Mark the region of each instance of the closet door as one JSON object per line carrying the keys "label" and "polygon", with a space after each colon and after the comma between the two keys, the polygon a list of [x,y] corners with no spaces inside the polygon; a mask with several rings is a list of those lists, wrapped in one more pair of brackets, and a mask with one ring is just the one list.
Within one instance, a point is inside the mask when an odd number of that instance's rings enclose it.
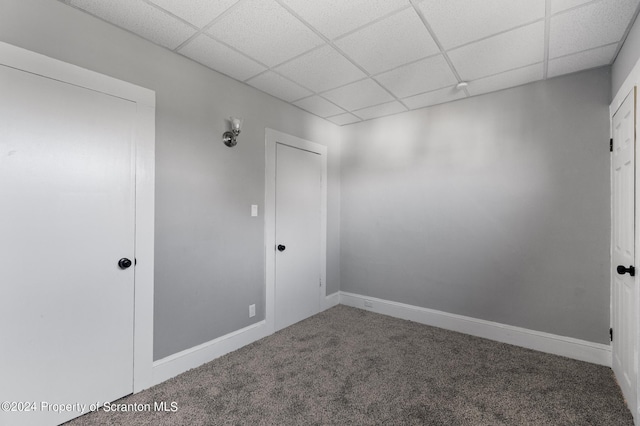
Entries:
{"label": "closet door", "polygon": [[135,182],[135,153],[133,139],[136,104],[120,98],[5,66],[0,65],[0,245],[0,400],[14,403],[0,411],[0,425],[54,425],[86,413],[92,404],[111,401],[133,392],[134,266],[124,259],[134,262]]}

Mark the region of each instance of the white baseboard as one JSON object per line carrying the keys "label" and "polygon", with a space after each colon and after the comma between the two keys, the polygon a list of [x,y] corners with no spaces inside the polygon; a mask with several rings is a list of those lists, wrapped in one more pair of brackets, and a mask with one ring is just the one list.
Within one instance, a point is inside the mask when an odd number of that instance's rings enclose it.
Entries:
{"label": "white baseboard", "polygon": [[[345,305],[441,328],[464,333],[497,341],[588,362],[611,367],[612,363],[612,354],[610,346],[552,334],[473,318],[386,300],[380,299],[344,292],[340,292],[340,303]],[[365,306],[365,300],[371,302],[371,306]]]}
{"label": "white baseboard", "polygon": [[258,340],[268,335],[267,330],[266,321],[263,320],[257,323],[207,342],[172,355],[157,361],[153,362],[153,385],[158,384],[189,370],[197,367]]}
{"label": "white baseboard", "polygon": [[322,310],[326,310],[331,308],[340,304],[340,293],[339,291],[325,297],[323,301],[323,303]]}
{"label": "white baseboard", "polygon": [[[172,355],[157,361],[153,362],[153,385],[158,384],[189,370],[200,366],[217,358],[260,339],[270,334],[265,320],[207,342]],[[322,302],[322,311],[340,304],[340,292],[336,292],[327,296]]]}
{"label": "white baseboard", "polygon": [[[444,312],[345,292],[337,292],[327,296],[323,301],[323,310],[342,304],[424,324],[460,332],[497,341],[611,367],[611,350],[610,346],[502,324]],[[157,361],[153,362],[153,386],[258,340],[270,334],[265,320]],[[365,307],[365,300],[371,302],[371,307]]]}

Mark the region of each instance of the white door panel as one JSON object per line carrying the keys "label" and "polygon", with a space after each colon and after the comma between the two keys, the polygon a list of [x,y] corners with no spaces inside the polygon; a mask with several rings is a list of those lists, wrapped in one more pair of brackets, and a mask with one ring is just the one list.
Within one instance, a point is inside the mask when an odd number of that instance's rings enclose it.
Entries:
{"label": "white door panel", "polygon": [[122,99],[0,65],[0,259],[0,322],[3,326],[0,332],[0,401],[31,401],[37,403],[38,412],[0,412],[0,424],[48,425],[61,423],[82,413],[76,411],[60,414],[40,411],[44,404],[94,404],[113,400],[133,392],[133,352],[134,276],[133,267],[123,271],[117,267],[118,258],[134,256],[134,149],[132,139],[136,104]]}
{"label": "white door panel", "polygon": [[321,274],[321,194],[322,162],[319,154],[278,143],[276,143],[276,244],[285,246],[284,251],[276,251],[275,264],[276,283],[275,288],[275,328],[278,330],[318,313],[320,309],[319,291]]}
{"label": "white door panel", "polygon": [[612,291],[613,369],[631,411],[635,413],[637,408],[637,340],[637,288],[634,277],[627,273],[619,274],[616,269],[620,266],[627,268],[634,265],[635,247],[634,243],[635,233],[635,106],[635,89],[625,100],[613,117],[613,153],[612,160],[613,204],[612,279]]}

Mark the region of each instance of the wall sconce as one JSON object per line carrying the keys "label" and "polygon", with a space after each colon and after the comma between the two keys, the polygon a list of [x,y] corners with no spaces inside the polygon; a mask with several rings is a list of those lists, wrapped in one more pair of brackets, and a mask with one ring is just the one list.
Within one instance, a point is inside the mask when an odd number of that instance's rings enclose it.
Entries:
{"label": "wall sconce", "polygon": [[231,131],[227,131],[223,133],[223,140],[224,144],[228,147],[234,147],[237,143],[237,137],[240,133],[243,120],[242,118],[234,117],[230,117],[231,127]]}

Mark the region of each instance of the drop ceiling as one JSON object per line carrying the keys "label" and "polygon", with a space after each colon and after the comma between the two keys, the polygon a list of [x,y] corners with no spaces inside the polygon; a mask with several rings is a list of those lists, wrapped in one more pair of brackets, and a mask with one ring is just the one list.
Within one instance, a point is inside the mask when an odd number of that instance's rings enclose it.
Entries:
{"label": "drop ceiling", "polygon": [[[65,3],[139,35],[155,43],[339,125],[344,125],[499,90],[582,70],[612,64],[638,12],[640,0],[109,0],[60,0]],[[467,88],[455,89],[461,81],[469,82]]]}

